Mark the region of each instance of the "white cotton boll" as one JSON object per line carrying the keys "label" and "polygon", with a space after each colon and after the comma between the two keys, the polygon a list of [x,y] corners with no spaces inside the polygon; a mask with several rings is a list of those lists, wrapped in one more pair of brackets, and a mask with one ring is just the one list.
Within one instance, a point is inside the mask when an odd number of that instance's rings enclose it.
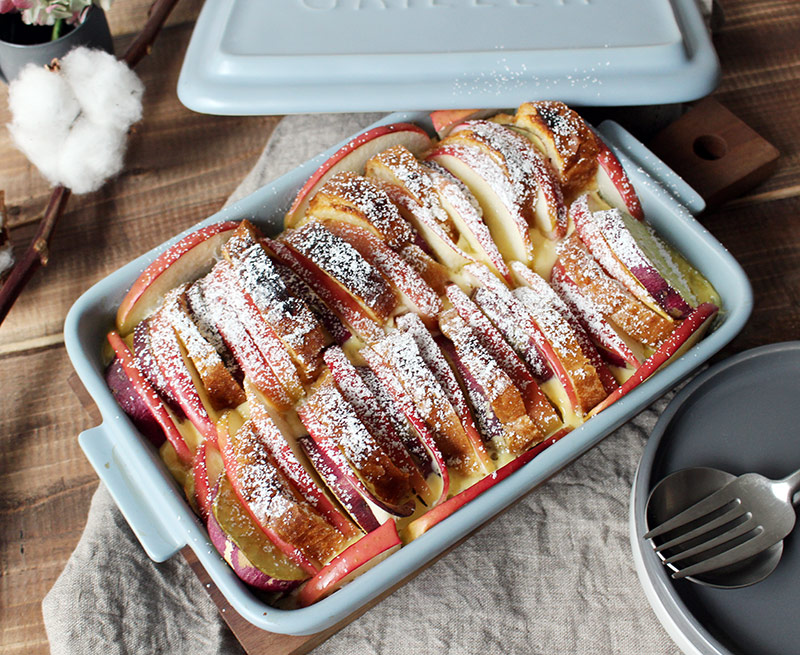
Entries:
{"label": "white cotton boll", "polygon": [[59,154],[62,145],[69,131],[65,130],[56,134],[52,132],[37,128],[29,128],[22,126],[15,120],[8,127],[16,146],[52,185],[61,184],[60,177]]}
{"label": "white cotton boll", "polygon": [[9,86],[9,106],[13,115],[15,124],[25,129],[46,131],[54,135],[66,132],[82,109],[70,85],[65,78],[56,72],[52,72],[43,67],[29,64]]}
{"label": "white cotton boll", "polygon": [[8,127],[17,146],[51,184],[64,186],[76,193],[85,193],[99,189],[105,180],[121,171],[130,126],[141,118],[142,83],[128,67],[105,52],[78,47],[61,60],[60,70],[52,72],[40,67],[27,67],[9,87],[9,101],[13,119]]}
{"label": "white cotton boll", "polygon": [[61,60],[61,70],[64,77],[71,86],[83,112],[92,122],[103,125],[112,125],[125,130],[141,118],[142,112],[141,100],[144,88],[138,76],[123,63],[107,52],[78,47],[69,53]]}
{"label": "white cotton boll", "polygon": [[95,124],[82,115],[75,123],[61,149],[59,160],[59,175],[61,183],[76,193],[87,193],[99,189],[107,178],[117,174],[122,170],[127,132],[112,126]]}

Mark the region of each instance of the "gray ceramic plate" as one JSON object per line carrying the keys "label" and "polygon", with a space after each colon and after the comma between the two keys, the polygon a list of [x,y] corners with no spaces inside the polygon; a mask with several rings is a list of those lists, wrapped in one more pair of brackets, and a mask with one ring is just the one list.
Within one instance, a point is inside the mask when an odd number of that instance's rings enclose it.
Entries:
{"label": "gray ceramic plate", "polygon": [[661,622],[686,653],[754,655],[783,655],[800,652],[800,584],[800,533],[792,533],[784,542],[783,556],[776,570],[763,582],[742,589],[718,589],[672,579],[651,548],[643,539],[646,501],[653,486],[667,474],[687,467],[708,466],[738,475],[752,470],[772,478],[782,478],[800,466],[800,342],[787,342],[749,350],[716,365],[696,378],[674,398],[658,422],[645,449],[634,484],[631,519],[632,546],[642,584]]}

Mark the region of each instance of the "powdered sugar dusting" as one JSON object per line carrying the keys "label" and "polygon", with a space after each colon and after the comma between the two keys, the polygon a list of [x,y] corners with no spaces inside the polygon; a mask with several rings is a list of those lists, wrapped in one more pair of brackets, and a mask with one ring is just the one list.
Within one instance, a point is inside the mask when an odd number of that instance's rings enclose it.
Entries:
{"label": "powdered sugar dusting", "polygon": [[[414,238],[411,229],[400,215],[397,209],[383,190],[368,179],[350,172],[341,172],[332,177],[324,186],[321,192],[329,197],[332,203],[343,201],[361,212],[364,217],[382,236],[391,247],[398,247]],[[312,201],[311,209],[313,214],[314,205]]]}
{"label": "powdered sugar dusting", "polygon": [[486,351],[471,329],[458,315],[454,310],[440,318],[440,325],[444,333],[453,343],[462,361],[484,391],[488,400],[491,404],[505,394],[512,385],[511,380],[499,366],[495,359]]}
{"label": "powdered sugar dusting", "polygon": [[203,295],[201,283],[194,283],[187,288],[186,295],[188,305],[195,323],[203,339],[213,347],[220,356],[226,368],[235,379],[241,380],[241,370],[235,358],[224,342],[211,317]]}
{"label": "powdered sugar dusting", "polygon": [[308,370],[316,370],[319,360],[319,353],[324,345],[324,338],[320,333],[320,325],[316,318],[302,300],[292,296],[274,265],[260,244],[256,244],[245,252],[235,269],[244,287],[268,323],[292,353],[293,358]]}
{"label": "powdered sugar dusting", "polygon": [[285,238],[286,242],[329,274],[339,280],[346,289],[379,315],[384,314],[388,305],[394,305],[394,295],[378,272],[350,244],[334,235],[320,223],[311,222],[287,234]]}
{"label": "powdered sugar dusting", "polygon": [[673,330],[674,324],[635,299],[615,280],[609,277],[600,266],[584,249],[577,235],[573,235],[558,245],[559,264],[563,267],[566,275],[575,282],[580,289],[605,317],[611,320],[627,334],[639,342],[656,348]]}
{"label": "powdered sugar dusting", "polygon": [[189,285],[183,285],[170,291],[165,297],[161,310],[167,320],[177,332],[186,349],[189,356],[199,371],[210,369],[218,365],[222,366],[222,361],[217,352],[208,342],[204,340],[198,329],[180,303],[180,299],[184,294]]}
{"label": "powdered sugar dusting", "polygon": [[399,328],[408,332],[413,338],[425,363],[434,375],[444,391],[449,401],[460,417],[469,417],[469,410],[457,379],[431,334],[416,314],[407,314],[397,318],[397,324]]}
{"label": "powdered sugar dusting", "polygon": [[[491,322],[457,285],[449,285],[447,289],[447,295],[461,317],[472,330],[484,348],[519,385],[530,379],[534,383],[524,363],[509,345],[503,336]],[[527,384],[519,389],[524,392]]]}

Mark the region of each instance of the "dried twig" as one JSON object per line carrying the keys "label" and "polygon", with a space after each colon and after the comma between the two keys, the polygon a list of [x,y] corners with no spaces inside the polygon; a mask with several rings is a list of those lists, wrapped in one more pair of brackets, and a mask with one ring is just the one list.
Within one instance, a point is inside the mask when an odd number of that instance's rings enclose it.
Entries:
{"label": "dried twig", "polygon": [[4,191],[0,190],[0,283],[4,279],[11,268],[13,264],[13,256],[11,243],[6,224],[6,209],[4,199]]}
{"label": "dried twig", "polygon": [[[71,194],[70,190],[61,186],[54,188],[33,240],[25,252],[14,266],[0,290],[0,324],[4,320],[10,309],[35,271],[41,266],[46,266],[49,259],[49,246],[55,226],[63,213],[68,199]],[[178,0],[154,0],[149,10],[146,24],[128,48],[121,59],[132,69],[146,55],[151,51],[152,45],[166,20]]]}

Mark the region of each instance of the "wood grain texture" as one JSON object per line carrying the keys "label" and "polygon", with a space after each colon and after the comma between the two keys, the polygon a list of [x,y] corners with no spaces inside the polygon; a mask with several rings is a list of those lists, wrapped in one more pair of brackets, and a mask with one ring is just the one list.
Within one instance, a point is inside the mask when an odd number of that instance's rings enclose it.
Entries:
{"label": "wood grain texture", "polygon": [[769,178],[775,170],[779,156],[778,150],[718,101],[710,97],[694,105],[690,110],[659,133],[648,143],[648,147],[672,169],[686,181],[705,199],[707,209],[713,209],[730,199],[742,196]]}
{"label": "wood grain texture", "polygon": [[[71,198],[56,234],[50,265],[36,274],[0,329],[0,446],[4,455],[0,467],[0,653],[42,655],[49,652],[41,615],[41,600],[57,578],[80,537],[97,478],[79,448],[77,433],[95,424],[84,411],[66,380],[73,370],[63,347],[62,327],[67,310],[84,290],[112,271],[181,230],[217,211],[253,164],[278,118],[223,118],[197,115],[179,105],[175,91],[179,69],[201,0],[184,0],[179,4],[151,54],[136,70],[145,83],[144,118],[131,135],[124,173],[96,193]],[[27,243],[49,196],[48,185],[12,145],[6,129],[0,129],[0,187],[5,190],[12,239],[19,249]],[[149,0],[118,0],[109,14],[117,51],[121,53],[145,19]],[[0,87],[0,123],[9,122],[6,87]]]}
{"label": "wood grain texture", "polygon": [[[96,478],[77,445],[77,433],[93,424],[66,382],[72,370],[62,344],[61,329],[67,309],[83,290],[129,260],[218,209],[254,162],[277,118],[228,118],[197,115],[182,107],[174,94],[178,71],[201,0],[182,0],[150,57],[137,70],[146,83],[145,117],[132,136],[125,172],[99,192],[71,199],[57,234],[51,265],[38,273],[0,330],[0,501],[0,653],[42,655],[49,652],[42,624],[40,602],[65,564],[83,529]],[[723,80],[715,97],[782,152],[774,175],[757,188],[703,217],[704,224],[741,262],[753,282],[755,297],[754,317],[723,355],[768,343],[797,338],[800,333],[800,216],[800,60],[796,38],[800,31],[800,4],[791,0],[723,0],[727,23],[714,39],[723,66]],[[50,192],[36,172],[12,146],[6,130],[0,128],[0,185],[6,192],[14,243],[25,244]],[[143,22],[149,0],[117,0],[109,15],[120,53]],[[0,88],[0,123],[8,122],[5,87]]]}

